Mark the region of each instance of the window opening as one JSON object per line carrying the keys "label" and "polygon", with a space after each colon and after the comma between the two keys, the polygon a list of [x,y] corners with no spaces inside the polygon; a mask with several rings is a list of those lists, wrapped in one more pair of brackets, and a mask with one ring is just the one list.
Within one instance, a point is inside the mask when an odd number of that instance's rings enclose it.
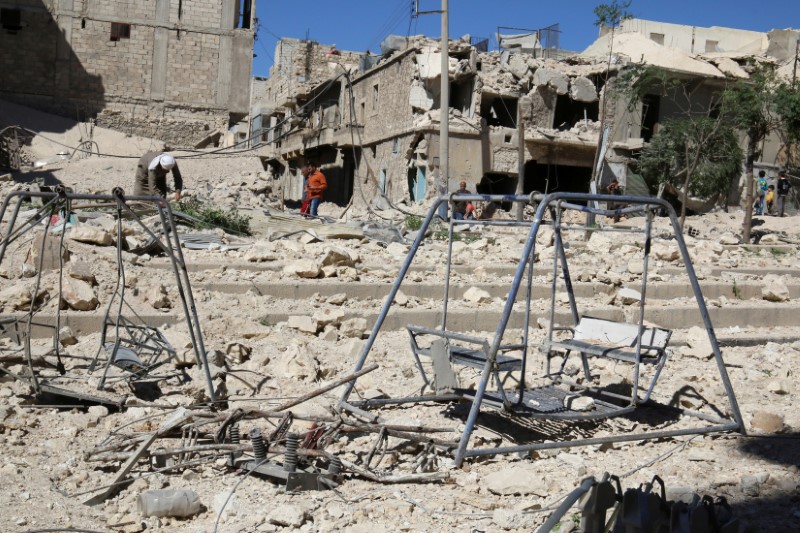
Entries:
{"label": "window opening", "polygon": [[0,11],[0,26],[5,29],[11,32],[15,32],[22,29],[21,18],[21,9],[3,8]]}
{"label": "window opening", "polygon": [[251,29],[251,24],[252,0],[239,0],[238,5],[238,10],[236,20],[236,28],[247,29]]}
{"label": "window opening", "polygon": [[655,127],[658,121],[660,112],[660,105],[661,97],[657,95],[645,95],[642,100],[642,123],[640,135],[646,143],[650,141],[655,132]]}
{"label": "window opening", "polygon": [[111,26],[110,37],[110,41],[114,42],[119,41],[123,39],[130,39],[131,24],[111,22]]}
{"label": "window opening", "polygon": [[650,33],[650,39],[658,44],[663,45],[664,45],[665,39],[665,34],[659,33]]}
{"label": "window opening", "polygon": [[517,98],[503,98],[505,97],[487,98],[485,94],[482,100],[480,113],[483,118],[485,118],[489,126],[500,126],[513,128],[516,127]]}
{"label": "window opening", "polygon": [[589,103],[572,100],[568,95],[558,95],[556,99],[556,105],[554,115],[553,128],[564,131],[570,129],[580,122],[585,120],[596,121],[599,119],[599,101]]}

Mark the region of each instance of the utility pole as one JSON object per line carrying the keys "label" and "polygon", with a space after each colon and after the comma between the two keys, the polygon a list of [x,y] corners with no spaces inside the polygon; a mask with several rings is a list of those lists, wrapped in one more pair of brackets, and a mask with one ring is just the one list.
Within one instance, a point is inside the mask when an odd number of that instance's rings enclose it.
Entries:
{"label": "utility pole", "polygon": [[[518,178],[516,186],[515,194],[520,195],[524,194],[524,178],[525,156],[525,142],[524,111],[524,107],[529,101],[521,96],[519,97],[517,105],[517,124],[518,146]],[[524,204],[520,202],[516,204],[516,221],[523,221]]]}
{"label": "utility pole", "polygon": [[[441,23],[442,27],[441,44],[441,62],[440,137],[439,172],[438,183],[439,194],[444,196],[448,191],[449,165],[449,95],[450,91],[449,82],[449,31],[448,0],[442,0],[442,6]],[[448,204],[442,203],[438,212],[442,219],[446,219],[448,214]]]}
{"label": "utility pole", "polygon": [[[448,191],[449,165],[449,95],[450,91],[449,82],[449,33],[448,0],[442,0],[441,11],[419,11],[419,0],[417,0],[416,8],[416,15],[435,14],[441,14],[441,50],[440,105],[440,115],[439,164],[436,190],[439,195],[445,195]],[[437,213],[442,219],[446,219],[448,214],[448,204],[442,203]]]}

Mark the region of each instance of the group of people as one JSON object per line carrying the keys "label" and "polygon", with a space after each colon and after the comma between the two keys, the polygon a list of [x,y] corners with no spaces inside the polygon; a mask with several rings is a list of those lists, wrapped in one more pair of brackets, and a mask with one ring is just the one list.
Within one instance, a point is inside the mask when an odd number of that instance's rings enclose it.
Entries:
{"label": "group of people", "polygon": [[[171,171],[174,181],[174,201],[180,201],[183,187],[183,179],[175,158],[171,153],[152,151],[144,154],[138,161],[134,184],[133,196],[159,196],[166,199],[168,193],[167,176]],[[304,192],[301,215],[314,217],[318,216],[318,207],[327,188],[327,181],[323,173],[312,163],[308,163],[301,170],[304,180]]]}
{"label": "group of people", "polygon": [[791,185],[786,175],[785,171],[780,171],[775,184],[770,184],[765,171],[761,169],[755,181],[755,199],[753,207],[755,215],[774,215],[783,217],[785,210],[785,202],[789,192]]}

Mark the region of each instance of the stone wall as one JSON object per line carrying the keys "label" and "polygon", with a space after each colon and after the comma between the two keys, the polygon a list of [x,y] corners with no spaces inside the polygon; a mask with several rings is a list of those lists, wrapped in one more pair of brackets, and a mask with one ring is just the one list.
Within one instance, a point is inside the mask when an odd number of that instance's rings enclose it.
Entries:
{"label": "stone wall", "polygon": [[276,45],[274,61],[262,97],[254,100],[254,105],[262,105],[273,108],[294,104],[296,98],[307,94],[315,87],[329,79],[342,73],[342,68],[352,71],[356,71],[362,54],[350,51],[339,51],[332,45],[327,45],[312,41],[288,38],[281,38]]}
{"label": "stone wall", "polygon": [[[0,97],[9,100],[82,120],[96,116],[98,124],[142,135],[158,134],[160,138],[175,146],[190,146],[203,139],[211,129],[227,129],[229,122],[249,113],[253,29],[235,29],[238,4],[236,0],[195,0],[191,3],[169,0],[14,0],[21,13],[22,27],[14,31],[0,30],[0,68],[4,74],[0,79]],[[112,27],[116,24],[124,24],[124,34],[112,40]]]}

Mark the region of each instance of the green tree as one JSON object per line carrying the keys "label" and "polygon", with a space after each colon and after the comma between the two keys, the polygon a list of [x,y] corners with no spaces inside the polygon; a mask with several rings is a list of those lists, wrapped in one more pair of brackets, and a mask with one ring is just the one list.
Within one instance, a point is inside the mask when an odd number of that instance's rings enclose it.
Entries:
{"label": "green tree", "polygon": [[753,171],[754,164],[761,154],[759,146],[770,133],[776,132],[781,128],[782,120],[776,111],[780,84],[776,81],[773,68],[757,65],[753,69],[749,79],[739,80],[727,88],[724,93],[725,106],[729,111],[729,117],[733,125],[746,135],[745,162],[745,205],[742,232],[742,242],[750,243],[754,182]]}
{"label": "green tree", "polygon": [[726,192],[731,182],[731,177],[739,174],[742,154],[735,131],[718,110],[712,115],[695,116],[687,115],[667,120],[643,151],[635,167],[652,188],[665,182],[681,190],[681,228],[685,223],[687,199],[689,195],[702,199],[717,197]]}
{"label": "green tree", "polygon": [[[599,27],[609,27],[611,31],[609,42],[609,52],[604,82],[605,87],[608,87],[608,79],[612,61],[614,36],[615,30],[624,20],[632,18],[632,14],[628,10],[632,4],[632,0],[622,1],[614,0],[607,4],[600,4],[593,10],[596,17],[595,25]],[[597,177],[596,172],[601,151],[603,135],[602,132],[605,131],[607,91],[603,91],[600,108],[601,133],[595,155],[595,160],[592,169],[592,181],[595,182]]]}
{"label": "green tree", "polygon": [[800,145],[800,82],[795,80],[791,83],[785,82],[779,84],[776,90],[776,112],[781,123],[780,133],[782,141],[786,147],[786,166],[790,168],[800,168],[800,160],[798,160],[798,145]]}

